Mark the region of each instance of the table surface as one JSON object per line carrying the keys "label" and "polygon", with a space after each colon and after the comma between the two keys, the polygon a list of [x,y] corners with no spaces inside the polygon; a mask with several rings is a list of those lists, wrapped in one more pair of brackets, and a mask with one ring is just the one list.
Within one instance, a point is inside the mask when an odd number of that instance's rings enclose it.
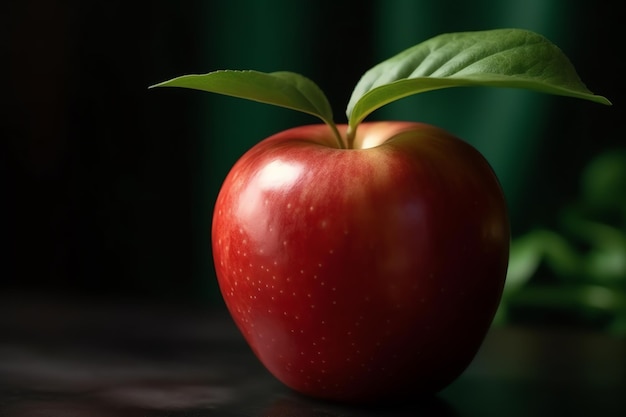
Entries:
{"label": "table surface", "polygon": [[472,364],[460,378],[434,398],[400,406],[390,404],[367,408],[348,407],[305,398],[290,391],[269,375],[252,354],[226,313],[188,306],[38,297],[6,294],[0,298],[0,417],[39,416],[71,417],[134,416],[200,417],[205,416],[235,417],[478,416],[626,416],[626,340],[586,330],[557,328],[497,327],[492,329]]}

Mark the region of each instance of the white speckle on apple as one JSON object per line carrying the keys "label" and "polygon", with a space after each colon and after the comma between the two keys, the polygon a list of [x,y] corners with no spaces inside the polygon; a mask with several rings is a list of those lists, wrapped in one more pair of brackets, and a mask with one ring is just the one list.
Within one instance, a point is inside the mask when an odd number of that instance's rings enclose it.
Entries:
{"label": "white speckle on apple", "polygon": [[293,204],[289,203],[287,205],[287,209],[291,209],[292,205]]}

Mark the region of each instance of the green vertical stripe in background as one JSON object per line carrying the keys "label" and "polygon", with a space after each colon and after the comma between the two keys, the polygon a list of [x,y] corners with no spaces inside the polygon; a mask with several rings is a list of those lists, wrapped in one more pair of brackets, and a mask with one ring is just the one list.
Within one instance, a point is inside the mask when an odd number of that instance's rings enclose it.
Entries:
{"label": "green vertical stripe in background", "polygon": [[[205,63],[197,72],[207,72],[220,69],[252,69],[269,72],[287,69],[305,73],[310,64],[307,45],[314,36],[311,29],[314,20],[306,18],[314,15],[314,2],[297,2],[287,0],[206,2],[202,11],[206,15]],[[210,287],[206,289],[213,299],[216,294],[214,280],[208,278],[214,276],[210,244],[210,233],[212,210],[219,188],[228,171],[239,157],[248,149],[267,136],[296,125],[300,117],[289,110],[224,96],[203,95],[197,141],[197,149],[191,163],[197,167],[195,178],[195,199],[193,203],[196,233],[197,282]]]}

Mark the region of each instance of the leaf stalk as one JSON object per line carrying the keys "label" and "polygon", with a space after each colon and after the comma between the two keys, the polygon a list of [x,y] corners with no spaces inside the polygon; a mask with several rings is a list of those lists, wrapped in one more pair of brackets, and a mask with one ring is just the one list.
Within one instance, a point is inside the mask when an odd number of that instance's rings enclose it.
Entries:
{"label": "leaf stalk", "polygon": [[330,127],[339,149],[345,149],[350,148],[350,145],[348,141],[342,136],[337,127],[335,123],[331,120],[325,120],[326,124]]}

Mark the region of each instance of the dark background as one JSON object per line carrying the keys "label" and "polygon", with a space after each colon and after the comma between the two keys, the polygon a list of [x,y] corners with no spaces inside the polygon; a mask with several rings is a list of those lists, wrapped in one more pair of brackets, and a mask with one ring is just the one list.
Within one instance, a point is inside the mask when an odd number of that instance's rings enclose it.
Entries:
{"label": "dark background", "polygon": [[577,197],[579,172],[596,153],[623,146],[624,99],[623,14],[615,3],[578,0],[478,1],[301,1],[57,1],[4,1],[0,21],[2,88],[0,128],[0,286],[0,290],[173,300],[220,304],[211,262],[209,232],[213,201],[230,165],[249,147],[270,134],[299,124],[317,122],[308,116],[285,110],[225,97],[173,89],[147,90],[148,86],[178,75],[223,69],[292,70],[314,79],[328,95],[339,123],[345,120],[343,112],[353,86],[365,69],[403,49],[442,32],[520,27],[543,33],[566,52],[591,90],[614,101],[612,108],[572,99],[519,91],[479,89],[432,92],[391,105],[370,117],[407,119],[438,124],[474,144],[494,166],[508,197],[514,236],[540,225],[550,225],[558,208]]}

